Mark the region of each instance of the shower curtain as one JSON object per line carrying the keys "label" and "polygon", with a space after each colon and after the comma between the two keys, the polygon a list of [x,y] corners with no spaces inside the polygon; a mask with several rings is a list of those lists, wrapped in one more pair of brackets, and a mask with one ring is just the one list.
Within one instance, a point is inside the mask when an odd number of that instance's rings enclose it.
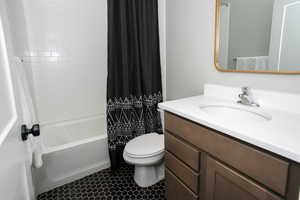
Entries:
{"label": "shower curtain", "polygon": [[109,150],[111,162],[111,168],[113,172],[118,168],[123,159],[123,150],[127,142],[140,135],[152,132],[162,133],[162,129],[160,115],[157,109],[157,104],[162,101],[162,90],[161,73],[158,20],[158,4],[157,0],[108,0],[108,67],[107,90],[107,127],[109,143]]}

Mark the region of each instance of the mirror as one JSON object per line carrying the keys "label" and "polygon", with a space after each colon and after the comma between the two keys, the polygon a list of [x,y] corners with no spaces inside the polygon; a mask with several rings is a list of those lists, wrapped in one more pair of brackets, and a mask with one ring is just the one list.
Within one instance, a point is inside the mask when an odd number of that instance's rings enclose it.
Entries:
{"label": "mirror", "polygon": [[216,16],[215,49],[215,65],[217,69],[221,71],[238,72],[251,72],[274,73],[300,73],[300,0],[216,0]]}

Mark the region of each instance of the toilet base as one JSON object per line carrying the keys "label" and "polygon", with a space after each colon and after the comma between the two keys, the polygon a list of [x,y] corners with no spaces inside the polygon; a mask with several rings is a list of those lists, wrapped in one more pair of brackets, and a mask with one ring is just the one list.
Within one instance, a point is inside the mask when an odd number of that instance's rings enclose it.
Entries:
{"label": "toilet base", "polygon": [[136,165],[135,168],[134,175],[134,179],[137,185],[141,187],[148,187],[153,185],[164,179],[165,175],[164,163],[162,162],[163,163],[151,166]]}

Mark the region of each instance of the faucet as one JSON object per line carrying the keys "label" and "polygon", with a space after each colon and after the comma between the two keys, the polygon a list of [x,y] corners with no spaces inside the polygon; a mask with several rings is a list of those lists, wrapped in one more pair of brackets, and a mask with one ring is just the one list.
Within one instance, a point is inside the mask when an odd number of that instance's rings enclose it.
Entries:
{"label": "faucet", "polygon": [[249,106],[259,107],[260,105],[258,103],[254,102],[254,101],[250,93],[250,88],[248,87],[243,87],[241,88],[242,90],[242,94],[239,94],[238,96],[240,99],[237,103],[244,105]]}

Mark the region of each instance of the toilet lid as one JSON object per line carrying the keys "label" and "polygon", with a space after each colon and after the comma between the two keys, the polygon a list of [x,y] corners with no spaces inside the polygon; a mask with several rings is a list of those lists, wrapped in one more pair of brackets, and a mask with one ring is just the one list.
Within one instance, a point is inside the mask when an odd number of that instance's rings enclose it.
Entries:
{"label": "toilet lid", "polygon": [[126,144],[128,145],[125,146],[125,150],[128,155],[134,157],[147,157],[156,155],[162,153],[164,150],[164,136],[156,133],[149,133],[151,134],[147,134],[137,137]]}

